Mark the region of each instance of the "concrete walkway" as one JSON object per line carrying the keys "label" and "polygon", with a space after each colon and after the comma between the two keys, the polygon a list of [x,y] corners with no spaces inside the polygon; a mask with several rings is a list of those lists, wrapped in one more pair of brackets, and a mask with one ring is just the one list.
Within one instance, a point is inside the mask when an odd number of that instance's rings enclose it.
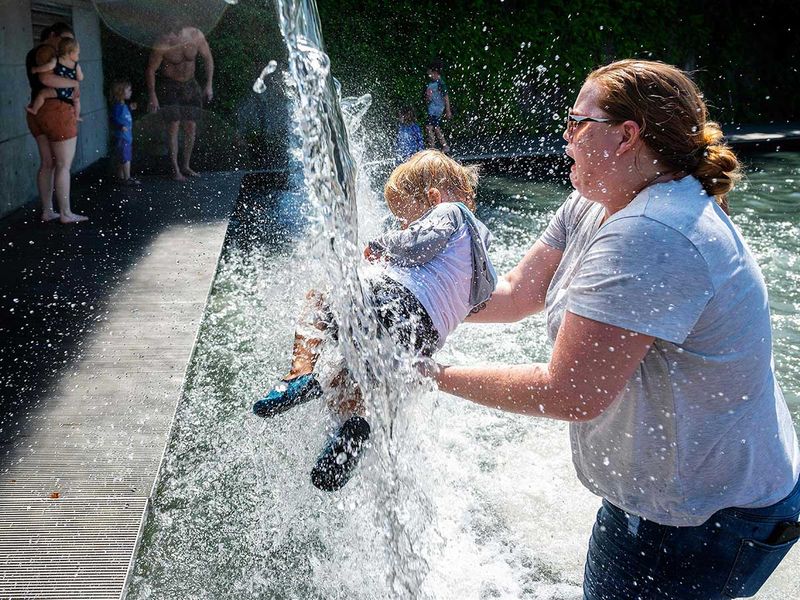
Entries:
{"label": "concrete walkway", "polygon": [[21,210],[0,222],[0,504],[0,598],[122,598],[168,438],[171,425],[225,235],[228,218],[239,194],[240,174],[210,174],[186,184],[146,180],[141,190],[117,191],[112,183],[81,182],[74,188],[75,209],[92,217],[89,225],[39,224],[37,211]]}

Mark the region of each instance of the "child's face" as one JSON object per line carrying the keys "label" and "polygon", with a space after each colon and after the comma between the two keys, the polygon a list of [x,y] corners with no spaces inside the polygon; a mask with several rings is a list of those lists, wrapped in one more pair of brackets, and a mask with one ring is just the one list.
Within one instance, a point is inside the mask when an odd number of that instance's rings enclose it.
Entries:
{"label": "child's face", "polygon": [[79,59],[80,53],[80,49],[79,47],[77,48],[71,52],[70,52],[68,56],[69,60],[77,62]]}
{"label": "child's face", "polygon": [[428,70],[427,73],[428,77],[432,80],[434,80],[434,81],[439,79],[440,75],[438,72],[432,70]]}
{"label": "child's face", "polygon": [[132,96],[132,87],[130,86],[126,86],[124,90],[124,98],[125,100],[129,100]]}

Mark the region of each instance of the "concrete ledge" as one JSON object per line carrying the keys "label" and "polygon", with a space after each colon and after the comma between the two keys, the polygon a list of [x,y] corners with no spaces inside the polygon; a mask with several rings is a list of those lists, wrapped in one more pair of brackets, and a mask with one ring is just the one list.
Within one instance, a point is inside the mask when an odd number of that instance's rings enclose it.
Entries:
{"label": "concrete ledge", "polygon": [[185,376],[226,233],[228,217],[239,194],[240,174],[207,174],[184,185],[169,181],[150,180],[141,189],[117,189],[112,182],[86,181],[74,188],[92,222],[80,225],[40,224],[36,208],[27,208],[0,222],[0,314],[10,316],[0,326],[0,431],[0,598],[121,598],[166,447]]}

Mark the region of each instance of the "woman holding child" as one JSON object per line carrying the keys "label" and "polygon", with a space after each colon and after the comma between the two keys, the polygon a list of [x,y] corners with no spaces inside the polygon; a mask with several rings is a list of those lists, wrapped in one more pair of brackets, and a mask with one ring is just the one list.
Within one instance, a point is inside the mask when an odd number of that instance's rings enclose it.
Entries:
{"label": "woman holding child", "polygon": [[[38,73],[36,68],[56,60],[59,44],[62,40],[74,38],[72,30],[66,23],[57,23],[43,31],[41,37],[42,43],[29,52],[26,58],[26,69],[31,89],[31,107],[26,116],[29,129],[36,140],[40,156],[40,166],[37,176],[37,185],[42,207],[42,222],[59,219],[61,223],[73,223],[87,221],[87,217],[72,212],[70,204],[70,169],[75,155],[77,138],[77,115],[72,101],[58,96],[46,98],[40,108],[36,102],[44,88],[55,88],[61,90],[74,90],[70,97],[78,98],[79,80],[59,75],[54,70]],[[54,188],[59,212],[53,210],[52,199]]]}
{"label": "woman holding child", "polygon": [[576,191],[566,200],[526,256],[499,283],[491,300],[467,320],[478,322],[512,322],[543,310],[554,349],[549,364],[437,366],[433,375],[441,390],[492,408],[569,421],[574,465],[583,484],[604,499],[590,540],[584,579],[586,600],[644,598],[696,599],[746,597],[755,594],[800,534],[797,523],[800,512],[800,454],[792,421],[774,372],[767,291],[757,263],[727,214],[726,195],[740,177],[738,159],[723,143],[719,126],[707,119],[707,109],[695,84],[681,70],[658,62],[626,60],[601,67],[588,76],[569,115],[564,136],[573,165],[569,176]]}

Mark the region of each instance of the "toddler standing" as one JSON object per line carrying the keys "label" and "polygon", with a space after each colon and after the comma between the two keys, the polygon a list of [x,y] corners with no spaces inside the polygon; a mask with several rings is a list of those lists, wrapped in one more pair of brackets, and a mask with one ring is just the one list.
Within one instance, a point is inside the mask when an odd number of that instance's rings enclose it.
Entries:
{"label": "toddler standing", "polygon": [[398,162],[404,162],[409,159],[412,155],[424,149],[424,143],[421,129],[417,123],[413,107],[408,106],[401,108],[398,115],[399,119],[397,136],[395,147],[395,154]]}
{"label": "toddler standing", "polygon": [[437,140],[441,145],[442,150],[445,154],[449,154],[450,148],[441,128],[441,118],[449,119],[452,117],[447,86],[441,76],[442,65],[437,61],[433,61],[426,72],[430,81],[425,87],[425,100],[427,105],[428,115],[426,126],[428,138],[428,146],[435,149]]}
{"label": "toddler standing", "polygon": [[139,181],[131,177],[130,173],[132,157],[133,123],[131,108],[135,109],[137,104],[133,103],[129,106],[127,102],[132,96],[132,86],[129,80],[119,79],[112,84],[110,95],[111,107],[110,116],[112,135],[114,142],[114,156],[117,167],[117,177],[125,185],[140,185]]}

